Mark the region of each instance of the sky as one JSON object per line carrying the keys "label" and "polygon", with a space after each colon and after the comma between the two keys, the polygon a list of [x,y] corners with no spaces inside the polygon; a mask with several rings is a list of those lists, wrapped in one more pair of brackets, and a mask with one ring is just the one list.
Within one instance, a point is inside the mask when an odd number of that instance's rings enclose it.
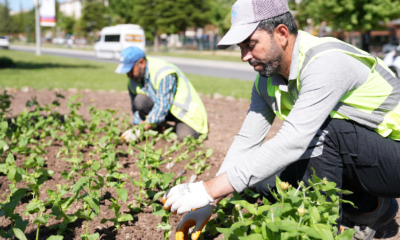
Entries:
{"label": "sky", "polygon": [[[25,10],[29,10],[33,8],[33,0],[8,0],[9,6],[11,11],[20,11],[20,7],[22,4],[22,9]],[[4,4],[5,2],[5,0],[0,0],[0,3]],[[67,0],[65,0],[58,0],[58,2],[63,2]]]}

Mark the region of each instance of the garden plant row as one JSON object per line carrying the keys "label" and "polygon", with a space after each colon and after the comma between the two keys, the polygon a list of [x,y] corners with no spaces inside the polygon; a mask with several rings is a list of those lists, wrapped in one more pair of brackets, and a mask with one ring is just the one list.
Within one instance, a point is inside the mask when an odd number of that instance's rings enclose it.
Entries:
{"label": "garden plant row", "polygon": [[[172,187],[186,180],[186,176],[180,176],[170,171],[172,165],[185,160],[185,168],[192,170],[199,175],[211,167],[206,163],[213,153],[213,149],[204,149],[203,141],[208,137],[204,135],[196,139],[189,137],[180,142],[170,128],[161,133],[151,130],[145,132],[142,125],[135,126],[142,134],[139,141],[127,143],[121,140],[121,131],[130,127],[129,117],[114,110],[99,110],[92,106],[87,107],[91,119],[84,119],[78,111],[85,106],[79,101],[79,95],[72,96],[68,103],[69,114],[61,115],[56,109],[60,105],[57,99],[65,97],[57,93],[55,101],[51,104],[42,106],[34,98],[25,104],[31,111],[25,110],[14,117],[6,118],[12,99],[5,91],[0,97],[0,174],[6,176],[9,181],[7,192],[0,192],[0,219],[10,221],[9,227],[0,230],[0,237],[7,239],[27,239],[25,231],[28,224],[37,225],[36,240],[40,237],[40,226],[46,226],[53,217],[58,223],[47,226],[55,232],[48,239],[63,239],[73,223],[79,220],[86,221],[86,232],[79,237],[91,240],[102,238],[98,232],[89,232],[89,227],[94,218],[99,218],[102,205],[106,196],[106,192],[111,190],[117,194],[107,198],[112,202],[107,207],[114,214],[100,220],[100,225],[110,221],[116,230],[129,221],[133,221],[144,208],[151,206],[152,214],[163,217],[157,225],[164,233],[164,239],[170,239],[172,228],[169,219],[172,213],[165,211],[160,200],[164,193]],[[286,239],[335,239],[340,240],[351,239],[353,231],[349,229],[338,235],[336,221],[339,216],[339,202],[345,202],[338,197],[338,193],[347,194],[350,193],[336,188],[336,184],[320,178],[314,175],[307,185],[302,182],[295,188],[277,179],[277,193],[273,194],[277,202],[271,205],[265,198],[257,204],[258,195],[249,190],[225,199],[218,204],[213,217],[203,230],[202,238],[214,238],[222,233],[226,239],[267,239],[271,240]],[[60,173],[66,183],[41,189],[44,185],[56,172],[48,168],[46,162],[47,148],[55,142],[59,145],[57,159],[68,162],[68,170]],[[119,161],[120,155],[129,156],[135,160],[139,173],[136,179],[122,172],[123,166]],[[29,203],[21,214],[15,211],[23,199],[28,199]],[[129,197],[126,187],[127,182],[137,189]],[[163,149],[154,147],[159,140],[170,143]],[[70,206],[78,203],[80,208],[71,213]],[[15,160],[17,156],[23,156],[24,161],[17,165]],[[129,206],[129,212],[121,211],[122,204]],[[31,221],[24,216],[32,214],[35,216]],[[117,147],[121,145],[126,145],[124,151]]]}

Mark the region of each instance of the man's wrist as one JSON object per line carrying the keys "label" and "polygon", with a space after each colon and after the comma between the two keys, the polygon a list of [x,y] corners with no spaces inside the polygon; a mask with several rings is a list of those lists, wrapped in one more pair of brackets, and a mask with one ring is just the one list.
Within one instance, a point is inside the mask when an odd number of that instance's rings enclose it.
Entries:
{"label": "man's wrist", "polygon": [[205,182],[203,182],[205,189],[208,194],[215,201],[212,203],[216,204],[226,196],[231,193],[235,191],[228,179],[226,173],[225,173],[223,174],[222,174],[217,177]]}

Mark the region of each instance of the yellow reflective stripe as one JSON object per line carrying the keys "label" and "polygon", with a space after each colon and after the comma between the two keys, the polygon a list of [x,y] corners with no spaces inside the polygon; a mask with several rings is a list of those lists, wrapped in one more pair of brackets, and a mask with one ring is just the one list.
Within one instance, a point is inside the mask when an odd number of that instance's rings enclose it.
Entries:
{"label": "yellow reflective stripe", "polygon": [[161,67],[156,73],[154,79],[155,83],[158,84],[158,79],[161,73],[168,70],[174,70],[177,74],[179,78],[178,81],[182,79],[184,81],[187,88],[188,94],[185,100],[185,103],[183,104],[179,103],[174,101],[172,104],[182,109],[184,111],[181,111],[177,116],[183,118],[189,110],[190,104],[192,100],[191,91],[189,83],[189,81],[186,76],[182,73],[176,68],[172,66],[168,65],[167,66]]}
{"label": "yellow reflective stripe", "polygon": [[301,69],[299,73],[301,73],[298,75],[301,75],[306,67],[307,67],[310,61],[317,55],[325,51],[337,49],[353,53],[362,56],[368,56],[363,53],[352,46],[344,43],[342,42],[326,42],[311,48],[305,53],[305,58]]}
{"label": "yellow reflective stripe", "polygon": [[[388,111],[393,111],[397,106],[400,102],[400,81],[391,74],[388,70],[381,66],[381,64],[376,58],[366,54],[358,50],[354,47],[344,43],[338,42],[328,42],[319,45],[310,49],[306,52],[306,56],[300,71],[301,74],[312,59],[318,54],[325,51],[330,50],[333,48],[340,50],[346,51],[353,54],[368,57],[375,58],[375,63],[372,69],[374,69],[381,75],[382,79],[386,80],[392,87],[392,91],[388,95],[384,102],[375,108],[371,114],[374,115],[371,120],[376,124],[375,128],[382,122],[384,117]],[[348,116],[355,120],[354,117],[360,117],[363,115],[367,114],[354,107],[348,105],[352,110],[348,112]],[[338,108],[342,111],[348,108],[339,107],[341,108]],[[380,116],[379,123],[377,118],[375,118]]]}

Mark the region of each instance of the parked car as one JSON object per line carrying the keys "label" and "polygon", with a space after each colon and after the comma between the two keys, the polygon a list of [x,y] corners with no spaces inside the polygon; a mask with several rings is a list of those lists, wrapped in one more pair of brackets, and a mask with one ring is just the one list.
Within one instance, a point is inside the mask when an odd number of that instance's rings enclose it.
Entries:
{"label": "parked car", "polygon": [[395,40],[389,43],[383,45],[382,52],[382,53],[386,54],[392,51],[396,50],[396,49],[399,45],[399,40],[397,40],[399,39]]}
{"label": "parked car", "polygon": [[145,50],[145,37],[143,29],[139,25],[129,24],[120,24],[115,26],[103,28],[100,33],[101,35],[99,40],[95,43],[94,47],[95,53],[98,58],[113,59],[119,59],[121,51],[126,48],[131,46],[135,46]]}
{"label": "parked car", "polygon": [[394,50],[386,54],[383,60],[386,65],[394,72],[397,78],[399,78],[400,76],[400,46],[396,46],[398,47]]}
{"label": "parked car", "polygon": [[9,40],[7,36],[0,36],[0,47],[7,49],[8,49],[10,44]]}

